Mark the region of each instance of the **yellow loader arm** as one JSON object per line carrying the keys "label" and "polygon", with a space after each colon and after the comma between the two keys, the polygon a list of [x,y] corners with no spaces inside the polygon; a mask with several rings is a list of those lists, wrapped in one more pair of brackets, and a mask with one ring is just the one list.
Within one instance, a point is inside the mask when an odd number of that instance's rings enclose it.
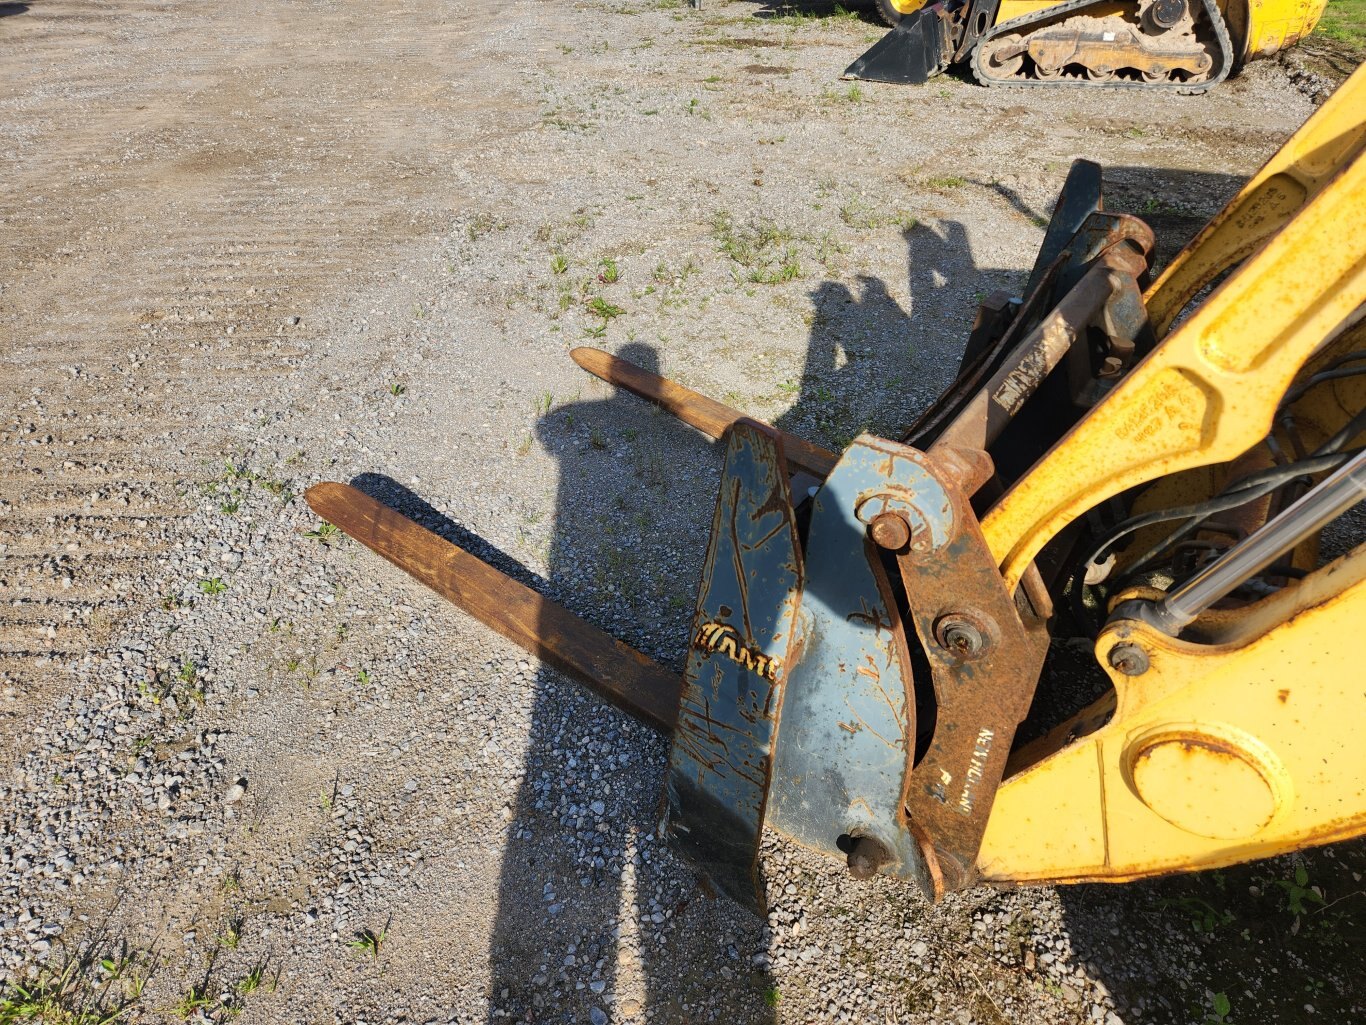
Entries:
{"label": "yellow loader arm", "polygon": [[[1112,679],[1114,693],[1035,747],[1016,752],[1015,771],[1000,788],[978,862],[984,879],[1006,881],[1115,880],[1231,864],[1366,833],[1366,757],[1358,731],[1366,716],[1362,669],[1366,659],[1366,544],[1268,596],[1233,612],[1212,610],[1179,638],[1140,618],[1110,617],[1096,643],[1096,658]],[[1359,320],[1366,297],[1366,70],[1359,69],[1168,267],[1144,296],[1154,327],[1163,334],[1187,303],[1229,266],[1246,261],[988,513],[982,527],[1009,580],[1017,580],[1049,537],[1108,497],[1186,470],[1235,461],[1274,433],[1280,404],[1294,382],[1366,348],[1366,324]],[[1343,429],[1366,403],[1362,377],[1345,375],[1294,404],[1294,416],[1320,439]]]}

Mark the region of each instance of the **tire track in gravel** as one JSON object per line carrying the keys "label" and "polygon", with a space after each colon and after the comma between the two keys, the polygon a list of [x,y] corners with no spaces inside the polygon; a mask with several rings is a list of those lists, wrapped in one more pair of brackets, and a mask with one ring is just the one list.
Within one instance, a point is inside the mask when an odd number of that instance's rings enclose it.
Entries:
{"label": "tire track in gravel", "polygon": [[[325,326],[314,313],[323,297],[351,292],[398,245],[436,230],[448,221],[452,141],[504,130],[515,105],[455,88],[469,63],[490,61],[492,16],[479,5],[182,5],[169,2],[83,3],[54,0],[0,21],[0,182],[0,511],[0,723],[34,713],[66,689],[83,659],[114,637],[118,622],[154,601],[173,554],[174,531],[186,513],[185,482],[220,473],[264,393],[298,364]],[[6,729],[6,757],[13,755],[16,731]]]}

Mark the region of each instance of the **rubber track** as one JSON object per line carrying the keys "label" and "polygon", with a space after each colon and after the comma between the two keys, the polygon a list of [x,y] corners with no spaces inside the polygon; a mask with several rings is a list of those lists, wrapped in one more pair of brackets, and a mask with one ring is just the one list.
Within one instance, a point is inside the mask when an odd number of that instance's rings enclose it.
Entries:
{"label": "rubber track", "polygon": [[1085,12],[1089,8],[1104,6],[1109,0],[1069,0],[1030,15],[1021,16],[995,25],[981,36],[973,52],[973,71],[978,81],[988,86],[1054,87],[1065,86],[1175,92],[1186,95],[1198,95],[1223,82],[1228,76],[1233,64],[1232,46],[1225,22],[1213,0],[1199,0],[1213,27],[1221,53],[1214,55],[1223,59],[1214,77],[1200,83],[1146,82],[1124,80],[1094,81],[1083,78],[1044,79],[1016,77],[1008,79],[993,78],[986,72],[983,60],[984,45],[993,39],[1044,21],[1055,21],[1061,15]]}

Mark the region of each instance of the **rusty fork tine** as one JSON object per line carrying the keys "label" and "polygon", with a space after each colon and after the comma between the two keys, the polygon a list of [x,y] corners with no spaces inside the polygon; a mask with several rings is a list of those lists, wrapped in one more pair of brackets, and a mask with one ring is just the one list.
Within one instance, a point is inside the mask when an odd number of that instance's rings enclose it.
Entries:
{"label": "rusty fork tine", "polygon": [[[589,347],[579,347],[571,351],[571,357],[579,366],[595,376],[655,404],[714,440],[721,438],[729,427],[740,420],[754,420],[744,413],[601,350]],[[839,461],[836,454],[764,423],[764,428],[781,438],[787,461],[792,467],[808,472],[823,480]]]}
{"label": "rusty fork tine", "polygon": [[668,735],[676,726],[682,681],[680,676],[450,542],[349,485],[327,481],[309,488],[305,497],[315,513],[494,630],[552,666],[580,680],[625,711]]}

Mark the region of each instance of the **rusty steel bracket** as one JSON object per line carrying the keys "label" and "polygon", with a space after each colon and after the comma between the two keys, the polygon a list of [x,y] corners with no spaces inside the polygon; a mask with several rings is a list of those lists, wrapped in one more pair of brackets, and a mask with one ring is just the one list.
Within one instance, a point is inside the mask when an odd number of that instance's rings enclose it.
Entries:
{"label": "rusty steel bracket", "polygon": [[[1017,603],[1005,586],[956,473],[917,451],[887,443],[889,458],[914,463],[923,473],[915,491],[889,490],[867,497],[859,514],[870,523],[870,537],[895,555],[911,618],[930,666],[937,713],[929,747],[910,775],[904,804],[911,828],[933,851],[932,864],[944,890],[961,889],[974,883],[976,856],[1018,725],[1030,707],[1048,645],[1048,632],[1026,602]],[[941,526],[936,531],[925,525],[932,520]]]}
{"label": "rusty steel bracket", "polygon": [[766,905],[756,860],[771,785],[773,751],[786,678],[800,651],[798,609],[802,594],[803,561],[780,434],[755,422],[741,419],[726,430],[727,451],[697,603],[666,787],[668,836],[686,857],[734,900],[762,915]]}
{"label": "rusty steel bracket", "polygon": [[1138,286],[1155,243],[1150,227],[1135,217],[1102,211],[1099,167],[1089,161],[1075,161],[1051,220],[1022,301],[979,311],[979,324],[994,324],[997,339],[975,338],[958,377],[902,437],[903,441],[925,450],[988,447],[1055,366],[1066,356],[1074,400],[1093,403],[1114,380],[1093,374],[1085,341],[1088,327],[1095,325],[1106,337],[1107,351],[1116,357],[1112,379],[1152,340]]}

